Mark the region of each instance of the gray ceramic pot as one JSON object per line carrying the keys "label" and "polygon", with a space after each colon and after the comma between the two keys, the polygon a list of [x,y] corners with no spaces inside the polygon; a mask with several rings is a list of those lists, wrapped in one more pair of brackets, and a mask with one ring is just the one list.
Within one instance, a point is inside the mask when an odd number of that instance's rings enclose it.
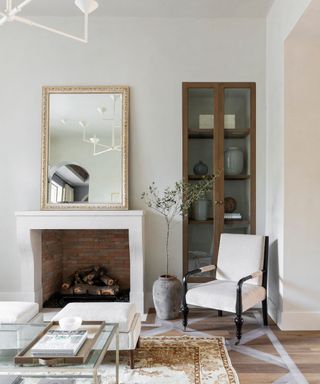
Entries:
{"label": "gray ceramic pot", "polygon": [[176,319],[178,317],[181,303],[182,295],[182,285],[180,281],[174,276],[167,275],[163,275],[156,280],[153,285],[153,299],[156,311],[157,316],[159,319],[166,320]]}

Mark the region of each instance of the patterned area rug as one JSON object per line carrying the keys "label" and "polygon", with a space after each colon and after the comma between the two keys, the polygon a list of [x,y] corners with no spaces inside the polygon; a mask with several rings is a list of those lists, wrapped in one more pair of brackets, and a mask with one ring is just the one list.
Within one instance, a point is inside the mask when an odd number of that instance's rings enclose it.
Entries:
{"label": "patterned area rug", "polygon": [[[161,384],[239,384],[238,376],[232,366],[225,345],[223,337],[204,338],[200,337],[184,336],[162,336],[158,337],[141,337],[140,346],[136,352],[135,357],[135,369],[131,370],[123,363],[120,368],[120,382],[128,384],[142,384],[146,383]],[[114,370],[104,365],[103,382],[108,384],[114,382],[110,377]]]}

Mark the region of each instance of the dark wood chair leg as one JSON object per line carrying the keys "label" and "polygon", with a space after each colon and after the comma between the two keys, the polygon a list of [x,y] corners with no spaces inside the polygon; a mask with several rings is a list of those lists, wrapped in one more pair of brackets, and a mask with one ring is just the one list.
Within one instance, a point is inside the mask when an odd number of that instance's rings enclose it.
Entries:
{"label": "dark wood chair leg", "polygon": [[183,322],[184,332],[186,331],[188,323],[188,317],[189,309],[187,305],[188,304],[184,304],[181,309],[181,311],[183,315]]}
{"label": "dark wood chair leg", "polygon": [[241,314],[237,314],[237,315],[234,320],[236,325],[236,332],[237,342],[234,344],[238,345],[240,342],[242,334],[242,326],[244,321]]}
{"label": "dark wood chair leg", "polygon": [[128,351],[129,359],[129,363],[130,369],[134,369],[134,350],[130,350]]}
{"label": "dark wood chair leg", "polygon": [[264,326],[267,326],[268,324],[268,316],[267,303],[267,299],[266,299],[262,301],[262,308],[263,322]]}
{"label": "dark wood chair leg", "polygon": [[222,310],[218,310],[218,316],[221,317],[223,316],[223,311]]}

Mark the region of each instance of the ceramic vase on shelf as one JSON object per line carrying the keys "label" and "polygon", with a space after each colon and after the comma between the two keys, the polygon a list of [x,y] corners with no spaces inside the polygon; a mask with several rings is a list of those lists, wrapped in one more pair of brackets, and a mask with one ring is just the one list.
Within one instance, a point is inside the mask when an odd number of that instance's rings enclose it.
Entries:
{"label": "ceramic vase on shelf", "polygon": [[169,275],[162,275],[154,282],[153,287],[153,299],[157,316],[160,320],[169,320],[176,319],[179,315],[180,308],[181,304],[182,290],[182,284],[177,277]]}
{"label": "ceramic vase on shelf", "polygon": [[194,165],[193,171],[195,175],[200,175],[202,176],[207,175],[208,171],[208,167],[205,163],[200,160],[197,164]]}
{"label": "ceramic vase on shelf", "polygon": [[205,221],[208,219],[209,207],[209,201],[207,198],[203,198],[196,201],[192,204],[192,215],[194,219],[194,220],[201,221]]}
{"label": "ceramic vase on shelf", "polygon": [[230,147],[225,151],[224,156],[224,167],[225,175],[238,175],[242,173],[243,172],[244,162],[244,155],[242,150],[238,147]]}

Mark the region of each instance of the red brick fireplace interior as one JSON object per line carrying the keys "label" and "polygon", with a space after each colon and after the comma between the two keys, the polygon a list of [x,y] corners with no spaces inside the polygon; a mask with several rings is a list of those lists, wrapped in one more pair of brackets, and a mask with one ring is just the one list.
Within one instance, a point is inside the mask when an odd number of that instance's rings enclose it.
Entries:
{"label": "red brick fireplace interior", "polygon": [[117,280],[121,290],[126,290],[130,288],[130,267],[129,244],[129,237],[128,230],[42,230],[42,271],[43,303],[53,295],[61,290],[62,283],[71,275],[80,270],[84,270],[97,265],[104,267],[107,271],[108,275]]}

